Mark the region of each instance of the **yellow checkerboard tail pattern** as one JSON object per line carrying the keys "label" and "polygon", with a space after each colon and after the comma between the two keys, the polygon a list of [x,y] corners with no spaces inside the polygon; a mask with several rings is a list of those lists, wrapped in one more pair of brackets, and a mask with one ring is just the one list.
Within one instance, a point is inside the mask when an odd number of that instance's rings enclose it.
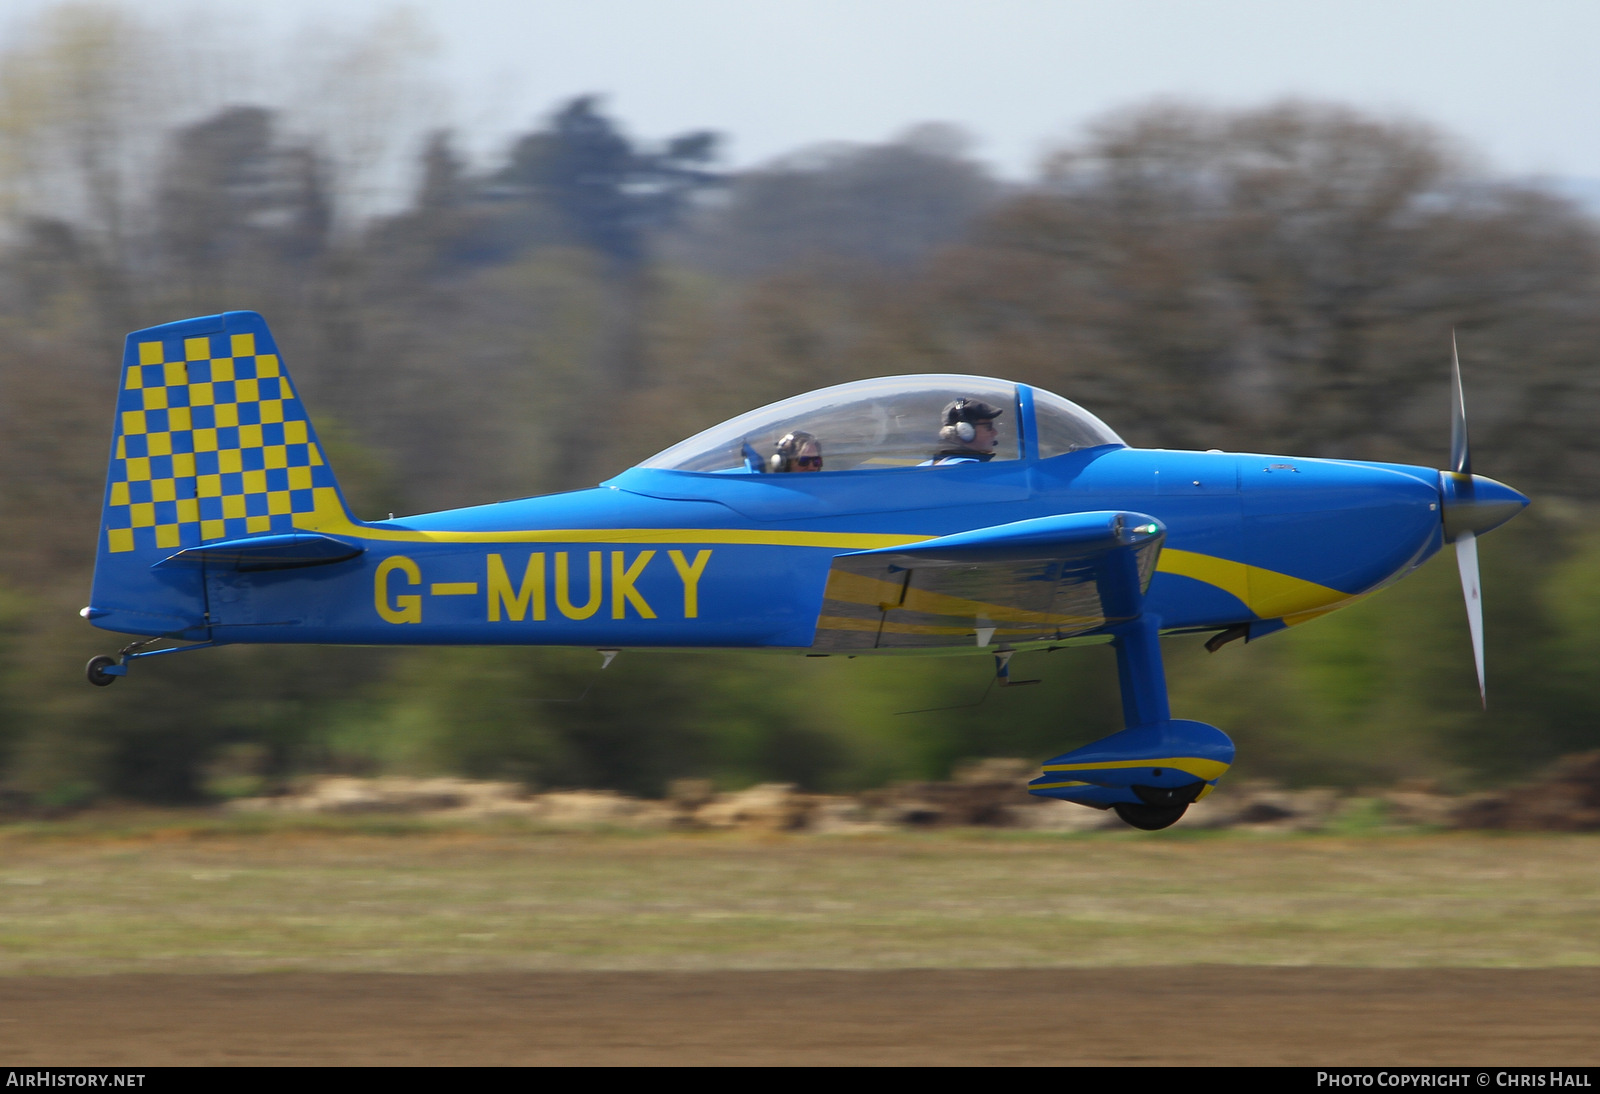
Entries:
{"label": "yellow checkerboard tail pattern", "polygon": [[165,554],[207,542],[314,527],[348,515],[332,473],[266,324],[255,312],[234,312],[170,324],[130,334],[123,364],[102,528],[102,550],[113,555],[150,551]]}

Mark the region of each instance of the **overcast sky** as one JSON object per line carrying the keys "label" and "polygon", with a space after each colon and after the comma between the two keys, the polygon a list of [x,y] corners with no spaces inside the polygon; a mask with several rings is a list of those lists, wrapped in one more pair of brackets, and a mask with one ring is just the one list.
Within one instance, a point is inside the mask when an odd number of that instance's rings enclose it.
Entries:
{"label": "overcast sky", "polygon": [[[450,93],[449,114],[487,149],[574,94],[599,91],[635,136],[658,137],[701,127],[725,133],[729,161],[740,166],[824,140],[878,141],[923,120],[956,122],[978,138],[977,153],[1011,176],[1028,173],[1043,149],[1071,137],[1085,121],[1107,110],[1159,96],[1189,97],[1217,105],[1250,105],[1289,95],[1335,100],[1437,122],[1462,137],[1501,172],[1600,180],[1600,3],[1593,0],[1094,0],[451,0],[409,4],[438,39],[433,71]],[[373,0],[206,0],[209,13],[232,17],[251,35],[279,35],[312,22],[357,27],[396,5]],[[193,0],[140,0],[134,10],[151,16],[190,10]],[[13,27],[43,0],[3,0]]]}

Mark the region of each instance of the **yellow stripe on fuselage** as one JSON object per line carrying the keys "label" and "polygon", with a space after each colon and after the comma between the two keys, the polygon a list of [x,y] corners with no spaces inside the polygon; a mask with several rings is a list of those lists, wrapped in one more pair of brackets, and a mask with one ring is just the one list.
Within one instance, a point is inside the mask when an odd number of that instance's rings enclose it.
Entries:
{"label": "yellow stripe on fuselage", "polygon": [[545,529],[490,531],[438,531],[386,528],[354,523],[346,516],[334,490],[320,487],[316,492],[316,514],[296,517],[296,527],[305,530],[385,542],[489,544],[524,543],[654,543],[719,544],[816,547],[852,550],[866,550],[910,544],[936,538],[924,535],[818,532],[787,530],[632,528]]}
{"label": "yellow stripe on fuselage", "polygon": [[[791,530],[631,528],[549,529],[489,531],[435,531],[375,527],[350,521],[334,490],[323,486],[315,491],[315,514],[296,515],[296,528],[381,542],[488,544],[527,543],[605,543],[718,544],[830,548],[842,550],[872,550],[924,542],[938,537],[897,533],[821,532]],[[1211,555],[1167,547],[1160,552],[1156,570],[1201,581],[1225,591],[1247,605],[1258,618],[1310,618],[1358,598],[1352,594],[1278,572]],[[1066,622],[1069,618],[971,602],[1017,621]]]}

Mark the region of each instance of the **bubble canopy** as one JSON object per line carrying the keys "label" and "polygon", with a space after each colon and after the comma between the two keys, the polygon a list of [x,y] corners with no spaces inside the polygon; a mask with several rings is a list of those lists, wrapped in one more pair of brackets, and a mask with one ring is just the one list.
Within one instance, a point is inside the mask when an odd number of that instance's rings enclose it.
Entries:
{"label": "bubble canopy", "polygon": [[782,439],[795,431],[810,434],[821,454],[823,471],[883,470],[926,465],[961,444],[939,437],[944,409],[957,399],[979,400],[1002,412],[993,422],[998,434],[993,461],[1046,458],[1085,448],[1124,442],[1100,419],[1070,401],[1042,390],[993,378],[947,374],[924,374],[860,380],[803,394],[753,410],[690,437],[643,462],[639,467],[701,473],[753,473],[763,470]]}

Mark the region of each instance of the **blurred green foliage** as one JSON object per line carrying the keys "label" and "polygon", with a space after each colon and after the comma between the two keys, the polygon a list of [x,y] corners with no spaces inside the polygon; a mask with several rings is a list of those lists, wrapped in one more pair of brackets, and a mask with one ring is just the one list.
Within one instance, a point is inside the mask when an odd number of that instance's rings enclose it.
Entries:
{"label": "blurred green foliage", "polygon": [[1165,105],[1110,115],[1023,186],[994,181],[949,128],[925,126],[880,146],[810,149],[749,172],[717,173],[711,134],[637,142],[591,97],[564,104],[493,163],[474,168],[442,131],[421,142],[410,197],[387,210],[362,201],[374,178],[407,172],[351,150],[416,148],[361,104],[403,100],[405,49],[352,74],[313,124],[189,89],[182,101],[149,98],[175,40],[113,8],[47,7],[0,63],[0,789],[14,801],[64,807],[106,795],[175,802],[257,791],[305,771],[438,771],[655,794],[682,775],[843,789],[942,775],[968,756],[1047,757],[1119,725],[1112,656],[1104,646],[1018,656],[1013,673],[1041,686],[994,691],[987,655],[808,659],[795,654],[626,653],[603,675],[591,650],[224,649],[152,662],[111,690],[88,689],[80,665],[111,643],[76,617],[89,587],[118,355],[128,329],[238,307],[268,315],[358,516],[416,512],[588,485],[732,413],[825,384],[895,372],[968,371],[1035,383],[1083,402],[1135,443],[1439,463],[1447,447],[1446,347],[1460,331],[1477,467],[1533,495],[1534,509],[1483,543],[1491,709],[1479,710],[1459,590],[1449,556],[1351,608],[1261,641],[1205,654],[1198,635],[1167,644],[1175,711],[1222,725],[1240,742],[1239,774],[1345,785],[1426,775],[1459,785],[1508,780],[1563,752],[1600,745],[1600,701],[1590,675],[1600,649],[1600,369],[1600,243],[1582,212],[1539,189],[1482,176],[1439,132],[1304,103],[1227,114]]}

